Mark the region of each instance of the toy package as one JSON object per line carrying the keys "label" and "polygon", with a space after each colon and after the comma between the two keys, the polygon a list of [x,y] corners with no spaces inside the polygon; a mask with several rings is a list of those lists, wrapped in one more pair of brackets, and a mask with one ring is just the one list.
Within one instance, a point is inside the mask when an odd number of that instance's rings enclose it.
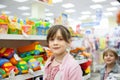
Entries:
{"label": "toy package", "polygon": [[9,20],[7,15],[6,14],[2,14],[1,16],[0,14],[0,34],[7,34],[8,30]]}

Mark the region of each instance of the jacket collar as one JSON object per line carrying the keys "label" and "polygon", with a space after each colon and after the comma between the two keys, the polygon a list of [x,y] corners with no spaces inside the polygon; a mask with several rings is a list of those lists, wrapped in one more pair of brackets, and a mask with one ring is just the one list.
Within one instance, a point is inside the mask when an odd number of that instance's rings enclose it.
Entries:
{"label": "jacket collar", "polygon": [[[118,64],[116,62],[115,65],[110,72],[112,72],[116,73],[118,70]],[[105,73],[106,67],[106,65],[104,65],[104,67],[101,71],[101,73]]]}
{"label": "jacket collar", "polygon": [[[70,56],[68,52],[63,58],[62,62],[60,66],[60,69],[61,71],[63,64],[64,66],[66,62],[69,56]],[[53,59],[54,59],[54,56],[51,56],[47,61],[45,67],[46,68],[51,64]]]}

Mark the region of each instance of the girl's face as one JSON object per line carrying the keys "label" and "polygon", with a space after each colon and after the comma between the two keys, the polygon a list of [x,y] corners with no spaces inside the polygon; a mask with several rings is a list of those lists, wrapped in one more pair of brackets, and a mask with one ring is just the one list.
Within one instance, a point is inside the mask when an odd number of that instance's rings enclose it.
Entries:
{"label": "girl's face", "polygon": [[66,53],[66,49],[69,44],[69,43],[66,42],[62,36],[60,30],[58,30],[56,34],[55,33],[55,37],[54,35],[53,37],[49,39],[49,47],[54,55],[58,55],[65,54]]}
{"label": "girl's face", "polygon": [[108,52],[108,53],[104,55],[104,60],[106,64],[111,64],[115,63],[116,59],[114,54],[112,52]]}

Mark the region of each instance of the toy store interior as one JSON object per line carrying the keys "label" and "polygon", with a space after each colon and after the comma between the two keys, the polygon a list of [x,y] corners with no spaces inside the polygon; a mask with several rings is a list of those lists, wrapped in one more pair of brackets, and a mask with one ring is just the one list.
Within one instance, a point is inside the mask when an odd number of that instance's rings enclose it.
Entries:
{"label": "toy store interior", "polygon": [[[117,63],[120,64],[120,0],[1,0],[0,3],[0,80],[43,80],[44,71],[43,70],[45,64],[47,59],[52,55],[52,53],[47,44],[46,39],[47,33],[50,27],[55,24],[61,24],[66,26],[70,32],[72,36],[72,40],[70,50],[69,48],[70,53],[78,63],[80,66],[82,70],[83,74],[83,80],[100,80],[100,70],[103,66],[104,64],[103,55],[103,51],[107,48],[114,48],[118,55],[118,59]],[[119,78],[118,80],[120,80],[120,76],[120,75],[116,76]],[[113,79],[109,79],[107,80],[111,80]]]}

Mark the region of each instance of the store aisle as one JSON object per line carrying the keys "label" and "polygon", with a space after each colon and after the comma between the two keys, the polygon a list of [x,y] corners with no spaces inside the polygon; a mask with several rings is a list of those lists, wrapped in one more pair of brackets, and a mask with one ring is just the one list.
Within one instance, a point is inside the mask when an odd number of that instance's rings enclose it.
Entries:
{"label": "store aisle", "polygon": [[86,80],[100,80],[100,74],[98,73],[91,73],[91,77],[88,79]]}

